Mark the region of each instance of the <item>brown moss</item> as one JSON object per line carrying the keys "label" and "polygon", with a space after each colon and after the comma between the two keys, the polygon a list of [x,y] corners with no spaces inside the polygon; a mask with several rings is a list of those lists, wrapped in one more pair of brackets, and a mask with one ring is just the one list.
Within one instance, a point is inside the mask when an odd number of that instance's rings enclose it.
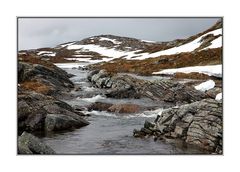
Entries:
{"label": "brown moss", "polygon": [[37,92],[43,94],[47,94],[51,91],[50,87],[40,82],[36,81],[26,81],[22,83],[21,82],[21,87],[27,90],[29,90]]}
{"label": "brown moss", "polygon": [[205,74],[193,72],[191,73],[184,73],[178,72],[173,76],[178,79],[182,78],[191,79],[208,79],[212,77],[210,76]]}

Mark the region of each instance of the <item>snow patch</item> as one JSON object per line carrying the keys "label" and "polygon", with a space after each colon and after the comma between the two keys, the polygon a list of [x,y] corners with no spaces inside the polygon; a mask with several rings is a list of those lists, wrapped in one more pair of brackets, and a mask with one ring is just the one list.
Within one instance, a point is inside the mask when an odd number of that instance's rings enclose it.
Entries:
{"label": "snow patch", "polygon": [[[153,53],[145,53],[135,54],[138,52],[143,50],[127,51],[123,51],[117,50],[113,48],[108,48],[93,44],[79,45],[69,44],[71,45],[66,46],[67,49],[72,50],[77,50],[76,53],[79,52],[88,52],[90,51],[99,53],[100,55],[109,57],[114,58],[118,58],[122,57],[129,60],[142,60],[147,58],[151,58],[158,57],[164,55],[169,55],[176,54],[184,52],[189,52],[193,51],[197,48],[200,47],[202,38],[206,36],[206,35],[213,34],[214,36],[223,34],[222,33],[222,29],[219,29],[212,31],[205,34],[188,43],[182,45]],[[213,40],[211,45],[210,46],[205,48],[217,48],[222,46],[222,40],[220,35],[217,39]],[[114,39],[107,38],[103,37],[102,37],[98,40],[103,41],[110,41],[117,45],[121,44],[121,42],[119,42]],[[141,40],[145,42],[147,41],[143,40]]]}
{"label": "snow patch", "polygon": [[202,83],[194,87],[196,88],[194,89],[204,92],[211,89],[215,87],[215,82],[213,80],[209,80],[207,81]]}
{"label": "snow patch", "polygon": [[141,40],[141,42],[154,43],[156,43],[156,41],[143,40]]}
{"label": "snow patch", "polygon": [[210,65],[208,66],[201,66],[185,67],[181,68],[167,69],[157,72],[153,72],[153,74],[161,74],[172,75],[178,72],[185,73],[189,73],[193,72],[202,73],[210,76],[221,77],[222,77],[222,65]]}
{"label": "snow patch", "polygon": [[[86,45],[71,45],[67,47],[67,49],[72,50],[79,50],[75,52],[90,52],[88,51],[96,52],[104,56],[115,58],[123,57],[124,56],[126,58],[130,58],[137,55],[136,52],[141,51],[141,50],[127,52],[125,51],[120,51],[110,48],[102,47],[98,45],[88,44]],[[105,61],[104,59],[103,61]]]}
{"label": "snow patch", "polygon": [[55,52],[49,51],[41,51],[37,53],[37,55],[44,56],[55,56],[57,54]]}
{"label": "snow patch", "polygon": [[67,60],[72,60],[84,62],[90,62],[91,60],[91,58],[63,58]]}
{"label": "snow patch", "polygon": [[[184,52],[189,52],[193,51],[201,45],[201,39],[207,35],[212,34],[215,36],[218,35],[222,34],[222,29],[218,29],[213,31],[212,31],[205,34],[188,43],[181,45],[182,46],[172,48],[157,52],[150,54],[148,54],[142,55],[141,59],[143,59],[151,57],[157,57],[163,55],[169,55],[176,54]],[[222,46],[223,45],[215,44],[215,48]]]}
{"label": "snow patch", "polygon": [[92,55],[86,55],[82,54],[78,54],[76,55],[71,55],[74,57],[92,57]]}
{"label": "snow patch", "polygon": [[215,100],[219,101],[222,100],[222,93],[218,93],[220,94],[217,94]]}
{"label": "snow patch", "polygon": [[117,44],[118,45],[122,43],[118,41],[115,40],[117,39],[112,39],[104,37],[100,37],[99,41],[109,41],[113,43],[113,44]]}
{"label": "snow patch", "polygon": [[213,40],[211,43],[211,45],[203,49],[203,50],[213,48],[217,48],[222,46],[222,36],[217,37],[219,38]]}

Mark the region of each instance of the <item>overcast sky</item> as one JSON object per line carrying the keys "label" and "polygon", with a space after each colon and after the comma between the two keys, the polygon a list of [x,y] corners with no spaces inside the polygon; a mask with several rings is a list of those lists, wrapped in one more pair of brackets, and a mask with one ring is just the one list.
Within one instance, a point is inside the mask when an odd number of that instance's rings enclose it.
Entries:
{"label": "overcast sky", "polygon": [[180,38],[185,38],[205,30],[211,26],[219,20],[219,18],[18,18],[18,41],[19,50],[26,49],[31,49],[45,47],[52,47],[57,45],[61,43],[72,41],[78,41],[88,37],[103,34],[110,34],[120,36],[124,36],[153,41],[168,41]]}

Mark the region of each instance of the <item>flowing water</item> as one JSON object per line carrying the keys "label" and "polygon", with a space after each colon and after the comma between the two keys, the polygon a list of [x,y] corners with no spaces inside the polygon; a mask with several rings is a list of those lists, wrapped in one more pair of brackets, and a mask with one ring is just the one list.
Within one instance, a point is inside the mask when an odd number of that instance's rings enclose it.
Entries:
{"label": "flowing water", "polygon": [[[90,114],[90,116],[86,118],[90,123],[90,125],[71,131],[52,134],[48,134],[40,139],[50,146],[59,154],[197,154],[202,153],[201,150],[185,145],[181,143],[177,144],[170,143],[158,140],[154,142],[153,138],[146,138],[142,139],[133,137],[133,129],[140,129],[143,125],[145,120],[153,121],[157,114],[162,111],[162,106],[148,99],[118,99],[106,98],[104,95],[104,90],[93,88],[89,82],[87,82],[87,70],[81,70],[69,68],[64,68],[69,66],[62,65],[63,69],[70,73],[76,75],[71,79],[75,84],[76,86],[80,86],[81,90],[77,91],[72,91],[71,94],[74,95],[72,99],[63,100],[73,106],[76,105],[85,106],[95,102],[101,102],[117,104],[118,103],[132,103],[144,106],[157,106],[158,110],[147,111],[137,114],[126,114],[122,115],[101,111],[84,112]],[[154,77],[144,78],[151,80],[160,78]]]}

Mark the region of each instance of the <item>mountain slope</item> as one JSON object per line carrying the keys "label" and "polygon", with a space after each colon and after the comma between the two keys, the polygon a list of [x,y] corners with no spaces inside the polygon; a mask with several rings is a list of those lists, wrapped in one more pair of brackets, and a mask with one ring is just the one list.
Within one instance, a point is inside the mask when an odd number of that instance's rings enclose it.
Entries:
{"label": "mountain slope", "polygon": [[[21,51],[20,54],[29,53],[35,55],[36,57],[51,61],[55,63],[62,62],[76,62],[80,61],[93,63],[95,68],[103,68],[108,70],[111,72],[130,72],[148,75],[163,69],[184,67],[188,66],[221,64],[222,48],[222,24],[220,20],[214,26],[203,32],[190,37],[186,39],[180,39],[168,42],[156,42],[140,40],[139,39],[123,37],[111,35],[102,35],[90,37],[79,41],[70,42],[58,45],[53,48],[44,48],[28,51]],[[103,63],[100,65],[95,63],[101,62]],[[149,66],[148,70],[143,67]],[[117,63],[118,68],[115,67]],[[107,62],[111,61],[111,63]]]}

